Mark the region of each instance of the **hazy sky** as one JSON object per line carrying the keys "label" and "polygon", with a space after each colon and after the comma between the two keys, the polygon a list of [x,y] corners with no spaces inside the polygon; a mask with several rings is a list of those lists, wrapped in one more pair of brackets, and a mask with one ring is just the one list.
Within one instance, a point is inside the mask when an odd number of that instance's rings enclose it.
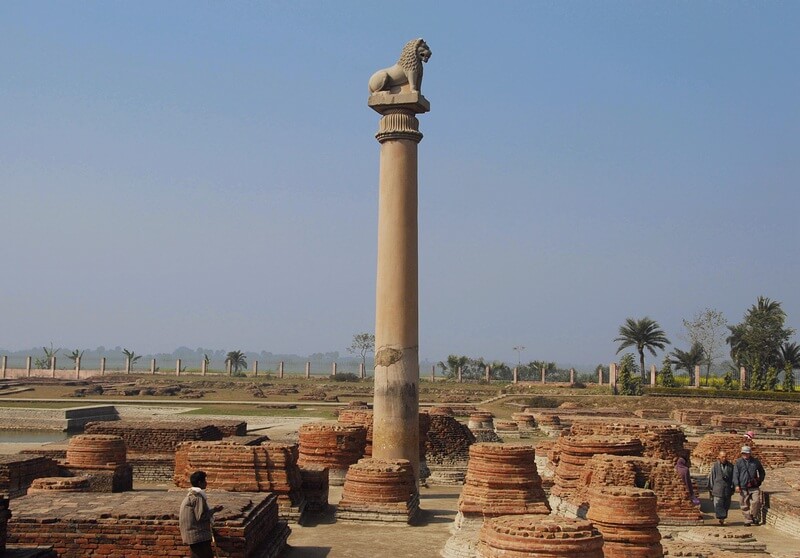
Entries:
{"label": "hazy sky", "polygon": [[800,71],[800,3],[786,2],[35,2],[6,0],[0,11],[0,347],[18,349],[50,343],[68,348],[124,345],[140,352],[170,351],[179,345],[293,353],[344,350],[354,333],[374,327],[378,167],[377,114],[367,107],[367,80],[375,70],[393,64],[406,40],[424,36],[433,51],[422,88],[433,109],[420,119],[420,355],[438,361],[451,352],[516,362],[515,344],[527,346],[521,357],[588,365],[613,359],[617,329],[626,317],[651,316],[681,346],[682,321],[708,305],[722,310],[735,323],[760,294],[782,301],[792,326],[800,326]]}

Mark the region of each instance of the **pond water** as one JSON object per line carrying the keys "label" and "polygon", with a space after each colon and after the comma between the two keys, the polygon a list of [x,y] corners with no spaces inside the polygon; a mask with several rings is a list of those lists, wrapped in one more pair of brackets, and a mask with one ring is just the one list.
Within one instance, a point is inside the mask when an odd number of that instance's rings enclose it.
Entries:
{"label": "pond water", "polygon": [[58,431],[48,430],[0,430],[0,443],[44,443],[62,441],[68,438],[67,433]]}

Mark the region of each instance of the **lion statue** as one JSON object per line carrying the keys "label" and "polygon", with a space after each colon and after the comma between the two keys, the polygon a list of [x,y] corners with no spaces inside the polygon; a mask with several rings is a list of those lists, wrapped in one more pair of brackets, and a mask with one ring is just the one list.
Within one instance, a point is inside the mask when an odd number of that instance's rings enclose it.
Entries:
{"label": "lion statue", "polygon": [[410,41],[404,46],[397,64],[389,68],[380,70],[371,76],[369,83],[370,94],[381,91],[389,91],[393,88],[409,84],[411,92],[420,92],[423,73],[423,62],[427,62],[431,56],[431,51],[426,43],[421,37]]}

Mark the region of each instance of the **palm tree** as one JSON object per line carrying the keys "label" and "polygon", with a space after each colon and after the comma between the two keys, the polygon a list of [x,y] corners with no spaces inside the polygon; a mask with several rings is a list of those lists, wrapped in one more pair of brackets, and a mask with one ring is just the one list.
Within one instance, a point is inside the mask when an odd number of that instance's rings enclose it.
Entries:
{"label": "palm tree", "polygon": [[247,364],[246,357],[242,351],[236,350],[227,353],[226,362],[228,362],[230,365],[234,374],[238,374],[239,370],[247,368]]}
{"label": "palm tree", "polygon": [[639,354],[640,364],[640,371],[643,383],[645,380],[645,363],[644,350],[647,349],[654,357],[656,354],[655,348],[663,350],[670,342],[657,322],[648,317],[637,320],[628,317],[625,322],[619,329],[619,335],[614,341],[620,343],[617,354],[629,347],[636,347]]}
{"label": "palm tree", "polygon": [[126,357],[129,362],[131,369],[135,363],[140,359],[141,359],[141,355],[136,355],[135,352],[127,349],[123,349],[122,352]]}
{"label": "palm tree", "polygon": [[793,369],[800,368],[800,345],[794,342],[786,342],[781,346],[780,351],[778,366],[779,369],[784,369],[788,364]]}
{"label": "palm tree", "polygon": [[676,348],[671,353],[672,356],[671,363],[675,365],[678,370],[686,370],[691,380],[695,367],[700,365],[704,362],[705,356],[705,352],[701,344],[695,342],[687,352]]}

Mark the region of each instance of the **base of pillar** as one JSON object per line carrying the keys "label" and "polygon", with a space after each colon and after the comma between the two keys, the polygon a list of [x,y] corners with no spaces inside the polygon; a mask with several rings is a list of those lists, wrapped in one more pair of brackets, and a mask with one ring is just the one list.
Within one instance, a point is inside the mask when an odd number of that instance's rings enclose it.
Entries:
{"label": "base of pillar", "polygon": [[419,497],[411,463],[407,460],[386,460],[371,458],[365,458],[350,467],[346,475],[342,497],[337,507],[336,516],[337,520],[352,522],[368,522],[398,524],[413,524],[419,513]]}

